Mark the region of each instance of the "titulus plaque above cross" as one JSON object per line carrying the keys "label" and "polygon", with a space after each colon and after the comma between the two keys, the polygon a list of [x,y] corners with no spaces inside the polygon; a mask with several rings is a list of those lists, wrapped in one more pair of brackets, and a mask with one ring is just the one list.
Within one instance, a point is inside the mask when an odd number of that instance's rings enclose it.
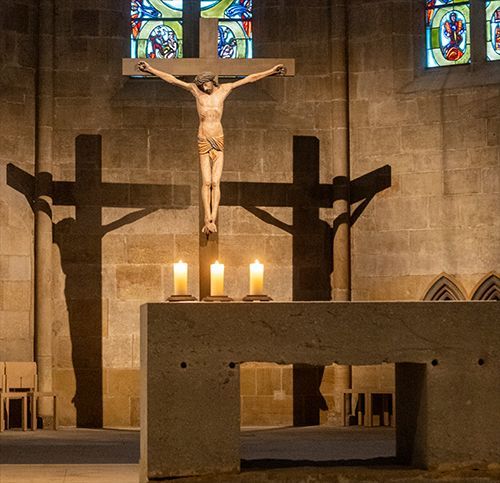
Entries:
{"label": "titulus plaque above cross", "polygon": [[[221,77],[235,77],[246,76],[258,71],[263,71],[269,69],[278,64],[283,64],[286,70],[285,76],[295,76],[295,59],[268,58],[236,59],[219,59],[217,50],[218,42],[218,18],[200,18],[199,51],[200,56],[196,58],[166,59],[146,59],[152,67],[175,76],[194,76],[202,72],[210,71]],[[150,76],[150,74],[139,71],[136,64],[145,59],[125,58],[122,62],[122,74],[128,76]]]}

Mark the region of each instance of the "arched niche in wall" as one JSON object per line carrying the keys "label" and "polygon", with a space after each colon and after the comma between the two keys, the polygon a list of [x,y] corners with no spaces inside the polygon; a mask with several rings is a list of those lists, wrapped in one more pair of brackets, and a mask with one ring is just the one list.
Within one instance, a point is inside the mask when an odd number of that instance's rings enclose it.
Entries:
{"label": "arched niche in wall", "polygon": [[441,274],[431,283],[423,299],[423,300],[444,301],[465,300],[466,298],[464,289],[460,287],[459,283],[450,276],[446,274]]}
{"label": "arched niche in wall", "polygon": [[481,280],[473,291],[472,300],[493,300],[500,301],[500,278],[494,273],[490,273]]}

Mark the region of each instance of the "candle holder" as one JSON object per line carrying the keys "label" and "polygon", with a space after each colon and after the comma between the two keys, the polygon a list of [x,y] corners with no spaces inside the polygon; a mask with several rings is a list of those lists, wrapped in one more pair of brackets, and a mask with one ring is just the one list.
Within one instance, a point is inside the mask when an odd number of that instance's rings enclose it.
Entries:
{"label": "candle holder", "polygon": [[230,297],[226,295],[221,295],[219,296],[208,296],[202,299],[204,300],[201,301],[206,302],[230,302],[234,300]]}
{"label": "candle holder", "polygon": [[245,296],[242,300],[245,302],[252,302],[256,301],[259,302],[263,302],[272,301],[273,299],[267,295],[261,294],[263,295],[258,294],[260,295],[249,295]]}
{"label": "candle holder", "polygon": [[169,302],[182,302],[197,301],[197,298],[191,295],[172,295],[166,300]]}

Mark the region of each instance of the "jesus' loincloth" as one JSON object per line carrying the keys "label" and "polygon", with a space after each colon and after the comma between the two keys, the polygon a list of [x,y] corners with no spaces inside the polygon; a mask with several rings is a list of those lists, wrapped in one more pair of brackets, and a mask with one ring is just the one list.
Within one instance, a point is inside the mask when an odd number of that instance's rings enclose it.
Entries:
{"label": "jesus' loincloth", "polygon": [[200,155],[209,154],[211,160],[215,161],[218,155],[218,152],[224,152],[224,136],[223,136],[211,137],[198,137],[198,146]]}

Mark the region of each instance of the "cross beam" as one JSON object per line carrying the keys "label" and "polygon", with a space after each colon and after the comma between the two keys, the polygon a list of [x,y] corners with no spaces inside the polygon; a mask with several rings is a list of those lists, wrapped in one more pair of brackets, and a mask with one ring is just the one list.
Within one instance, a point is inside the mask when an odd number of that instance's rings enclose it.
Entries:
{"label": "cross beam", "polygon": [[[295,76],[295,59],[268,58],[246,59],[220,59],[217,54],[218,36],[218,19],[200,18],[199,58],[165,59],[148,59],[148,63],[154,68],[178,76],[193,76],[205,71],[210,71],[221,77],[244,76],[269,69],[278,64],[283,64],[286,69],[286,76]],[[150,74],[139,71],[137,65],[142,59],[124,58],[122,62],[122,74],[128,76],[150,76]]]}

